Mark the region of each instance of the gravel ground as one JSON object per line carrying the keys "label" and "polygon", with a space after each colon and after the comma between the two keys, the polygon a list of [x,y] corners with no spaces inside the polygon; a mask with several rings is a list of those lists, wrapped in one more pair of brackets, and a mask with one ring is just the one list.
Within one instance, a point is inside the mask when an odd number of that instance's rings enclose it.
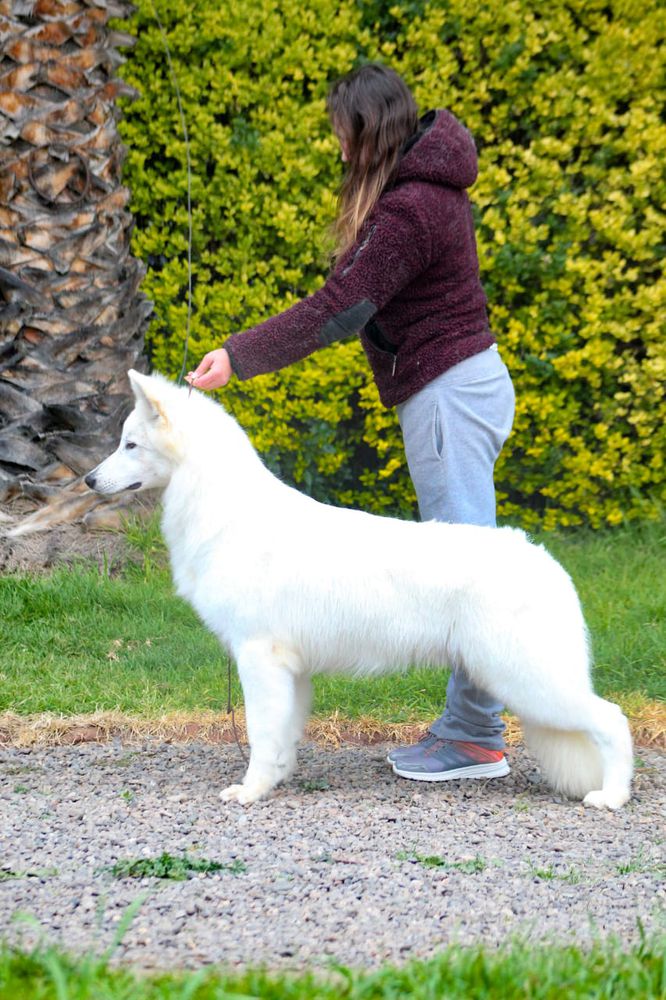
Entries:
{"label": "gravel ground", "polygon": [[[219,801],[218,791],[243,771],[236,746],[146,744],[138,747],[96,744],[52,749],[0,750],[0,916],[0,936],[29,947],[38,940],[58,942],[73,952],[108,947],[130,902],[146,895],[113,960],[146,968],[194,967],[204,963],[296,969],[323,965],[332,959],[356,967],[430,956],[450,942],[499,944],[517,932],[532,941],[585,942],[614,933],[627,942],[638,938],[638,918],[648,931],[664,928],[664,814],[666,762],[662,754],[640,749],[634,799],[619,813],[599,812],[554,797],[541,782],[533,764],[520,748],[511,750],[512,775],[502,780],[427,785],[396,779],[384,761],[386,746],[329,750],[303,746],[298,774],[270,798],[248,809]],[[242,874],[197,875],[185,881],[117,879],[100,870],[122,859],[157,856],[163,851],[247,866]],[[428,868],[415,857],[435,856],[448,864]]]}

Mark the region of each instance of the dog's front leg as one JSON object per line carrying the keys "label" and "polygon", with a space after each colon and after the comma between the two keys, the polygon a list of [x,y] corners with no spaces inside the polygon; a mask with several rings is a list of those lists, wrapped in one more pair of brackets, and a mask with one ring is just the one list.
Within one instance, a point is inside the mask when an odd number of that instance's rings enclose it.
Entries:
{"label": "dog's front leg", "polygon": [[243,804],[251,804],[291,775],[296,765],[296,746],[302,735],[310,704],[310,680],[299,673],[301,666],[300,659],[294,651],[275,641],[262,639],[245,643],[237,653],[237,663],[244,696],[248,737],[250,745],[250,762],[242,784],[232,785],[220,792],[224,801],[235,800]]}

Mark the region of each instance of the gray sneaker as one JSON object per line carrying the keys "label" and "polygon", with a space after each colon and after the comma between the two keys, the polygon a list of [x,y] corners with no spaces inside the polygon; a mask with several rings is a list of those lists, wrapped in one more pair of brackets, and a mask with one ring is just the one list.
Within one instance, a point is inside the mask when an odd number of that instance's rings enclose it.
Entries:
{"label": "gray sneaker", "polygon": [[435,737],[434,741],[424,747],[425,740],[412,749],[417,751],[407,756],[403,755],[390,761],[393,766],[394,773],[405,778],[422,781],[441,781],[474,778],[480,779],[506,776],[511,772],[503,751],[486,748],[472,742],[444,740]]}
{"label": "gray sneaker", "polygon": [[387,754],[386,761],[392,765],[403,759],[406,759],[415,756],[419,756],[426,750],[433,746],[440,738],[431,732],[429,730],[417,743],[413,744],[400,746],[393,749]]}

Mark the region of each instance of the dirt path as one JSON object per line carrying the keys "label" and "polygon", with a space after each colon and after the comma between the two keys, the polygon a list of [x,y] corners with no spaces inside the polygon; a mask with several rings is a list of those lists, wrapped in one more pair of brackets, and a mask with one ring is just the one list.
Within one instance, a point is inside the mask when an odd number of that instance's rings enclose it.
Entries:
{"label": "dirt path", "polygon": [[[236,747],[197,743],[184,746],[148,743],[141,746],[90,744],[74,747],[0,751],[0,868],[13,876],[0,879],[0,936],[29,945],[41,936],[73,950],[100,949],[109,945],[129,903],[146,895],[116,954],[117,960],[153,967],[197,966],[204,962],[298,968],[323,964],[333,958],[345,964],[370,966],[430,955],[449,942],[500,944],[516,933],[534,940],[585,942],[614,933],[627,942],[638,937],[638,919],[648,931],[665,928],[664,838],[666,757],[653,751],[639,750],[634,800],[620,813],[599,812],[552,797],[521,747],[511,749],[512,775],[498,781],[426,785],[396,779],[384,761],[385,746],[328,751],[308,745],[301,750],[299,773],[270,799],[249,809],[220,803],[218,790],[239,777],[243,767]],[[243,865],[243,872],[197,875],[185,881],[119,880],[100,870],[120,860],[159,856],[163,852]],[[37,922],[16,920],[18,914],[30,914]]]}

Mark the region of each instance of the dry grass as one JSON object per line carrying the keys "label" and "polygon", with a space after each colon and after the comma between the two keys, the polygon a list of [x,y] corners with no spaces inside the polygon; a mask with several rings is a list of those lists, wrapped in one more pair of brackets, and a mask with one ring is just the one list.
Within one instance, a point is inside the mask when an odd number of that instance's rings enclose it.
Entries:
{"label": "dry grass", "polygon": [[[107,742],[117,738],[128,744],[150,741],[177,743],[200,741],[211,743],[227,743],[235,740],[231,716],[225,713],[205,712],[173,712],[153,718],[143,718],[116,711],[102,711],[90,714],[65,716],[48,713],[21,715],[10,712],[0,714],[0,747],[40,747],[77,744],[87,742]],[[313,717],[307,727],[306,738],[318,744],[332,749],[345,745],[372,745],[378,743],[409,743],[420,737],[425,730],[425,722],[389,723],[367,716],[351,720],[336,713],[326,717]],[[628,716],[636,745],[658,749],[666,749],[666,704],[650,701],[638,695],[622,695],[615,698]],[[506,741],[510,745],[520,742],[521,732],[518,719],[506,714]],[[243,710],[235,712],[236,726],[240,739],[246,739]]]}

